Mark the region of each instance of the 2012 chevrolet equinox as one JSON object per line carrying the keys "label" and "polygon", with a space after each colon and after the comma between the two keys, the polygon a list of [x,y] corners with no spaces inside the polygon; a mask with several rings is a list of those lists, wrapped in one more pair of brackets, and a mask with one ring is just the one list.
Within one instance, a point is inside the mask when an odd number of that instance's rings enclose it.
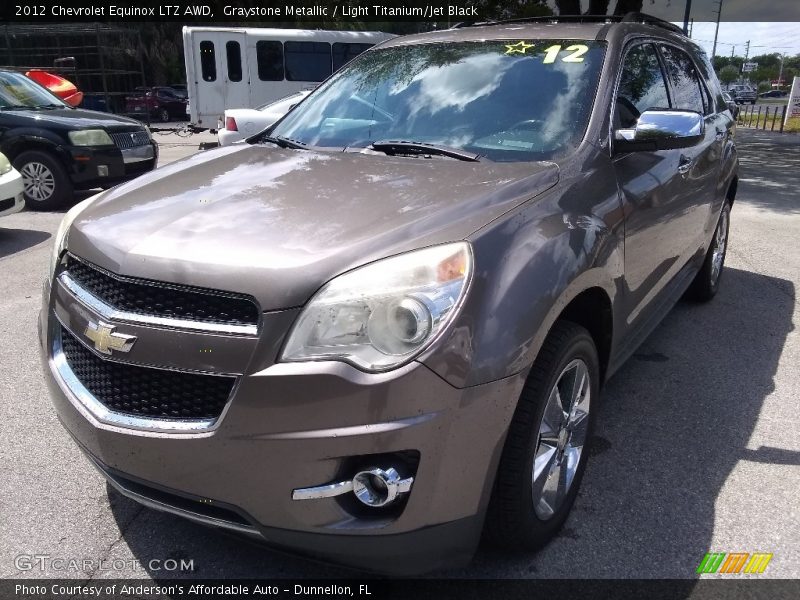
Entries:
{"label": "2012 chevrolet equinox", "polygon": [[365,53],[331,77],[271,129],[244,144],[196,154],[82,202],[68,213],[57,235],[40,321],[42,352],[54,405],[66,429],[115,488],[141,503],[334,562],[392,573],[415,573],[469,560],[482,534],[503,547],[534,549],[552,537],[569,514],[584,470],[600,388],[685,292],[707,301],[719,288],[737,179],[734,124],[709,61],[702,50],[669,25],[637,15],[612,22],[518,22],[472,26],[393,39]]}

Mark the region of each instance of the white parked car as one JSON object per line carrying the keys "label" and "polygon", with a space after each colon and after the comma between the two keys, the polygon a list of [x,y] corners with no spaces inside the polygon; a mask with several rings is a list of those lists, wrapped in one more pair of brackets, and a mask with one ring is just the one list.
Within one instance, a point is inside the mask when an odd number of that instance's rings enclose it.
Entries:
{"label": "white parked car", "polygon": [[5,216],[20,211],[24,207],[23,190],[24,188],[21,174],[13,167],[8,159],[4,154],[0,153],[0,217]]}
{"label": "white parked car", "polygon": [[257,108],[230,109],[224,110],[224,122],[220,124],[218,131],[218,141],[221,146],[226,146],[238,141],[243,140],[264,130],[286,114],[293,107],[310,94],[311,90],[303,90]]}

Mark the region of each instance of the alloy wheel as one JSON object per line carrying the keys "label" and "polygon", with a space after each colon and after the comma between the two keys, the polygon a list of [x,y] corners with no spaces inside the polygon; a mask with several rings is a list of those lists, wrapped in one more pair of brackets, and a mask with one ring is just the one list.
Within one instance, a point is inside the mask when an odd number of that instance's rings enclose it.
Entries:
{"label": "alloy wheel", "polygon": [[25,194],[34,201],[46,201],[52,196],[55,190],[55,176],[47,166],[40,162],[31,161],[25,164],[20,171],[22,176]]}
{"label": "alloy wheel", "polygon": [[588,431],[591,396],[591,387],[588,367],[582,359],[573,359],[562,371],[550,392],[541,421],[532,472],[532,497],[537,518],[548,520],[558,511],[572,486],[581,458]]}

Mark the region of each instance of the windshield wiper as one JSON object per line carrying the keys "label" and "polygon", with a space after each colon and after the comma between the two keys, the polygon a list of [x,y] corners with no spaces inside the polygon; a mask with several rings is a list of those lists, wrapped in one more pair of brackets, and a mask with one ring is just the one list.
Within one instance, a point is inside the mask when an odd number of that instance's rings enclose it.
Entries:
{"label": "windshield wiper", "polygon": [[371,149],[390,155],[440,155],[465,161],[476,162],[480,162],[480,155],[455,148],[440,145],[421,142],[406,141],[382,140],[373,142],[370,146]]}
{"label": "windshield wiper", "polygon": [[5,106],[0,106],[0,110],[28,110],[35,109],[36,107],[24,105],[7,105]]}
{"label": "windshield wiper", "polygon": [[271,136],[261,136],[258,141],[271,143],[277,145],[282,148],[297,149],[305,150],[309,147],[304,143],[280,136],[273,137]]}
{"label": "windshield wiper", "polygon": [[42,105],[38,105],[34,108],[41,109],[57,109],[64,108],[64,106],[63,105],[51,104],[44,104]]}

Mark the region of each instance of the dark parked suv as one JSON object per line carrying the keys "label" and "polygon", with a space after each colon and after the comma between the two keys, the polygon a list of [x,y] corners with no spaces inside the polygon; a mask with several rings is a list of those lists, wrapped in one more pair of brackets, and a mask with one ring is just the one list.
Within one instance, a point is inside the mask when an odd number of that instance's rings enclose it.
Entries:
{"label": "dark parked suv", "polygon": [[684,293],[709,301],[719,289],[738,175],[733,121],[706,55],[673,26],[635,14],[613,23],[528,21],[458,28],[392,39],[366,52],[336,73],[268,131],[243,144],[200,153],[83,202],[68,213],[58,233],[40,321],[42,354],[54,404],[66,429],[113,486],[138,502],[302,553],[369,569],[408,574],[468,560],[481,537],[506,548],[531,549],[546,543],[564,522],[579,490],[602,386]]}
{"label": "dark parked suv", "polygon": [[138,121],[106,113],[73,108],[41,86],[20,73],[0,70],[0,151],[7,156],[23,177],[25,202],[28,207],[37,210],[49,210],[61,207],[72,199],[73,190],[112,186],[154,169],[157,161],[157,147],[148,130]]}

